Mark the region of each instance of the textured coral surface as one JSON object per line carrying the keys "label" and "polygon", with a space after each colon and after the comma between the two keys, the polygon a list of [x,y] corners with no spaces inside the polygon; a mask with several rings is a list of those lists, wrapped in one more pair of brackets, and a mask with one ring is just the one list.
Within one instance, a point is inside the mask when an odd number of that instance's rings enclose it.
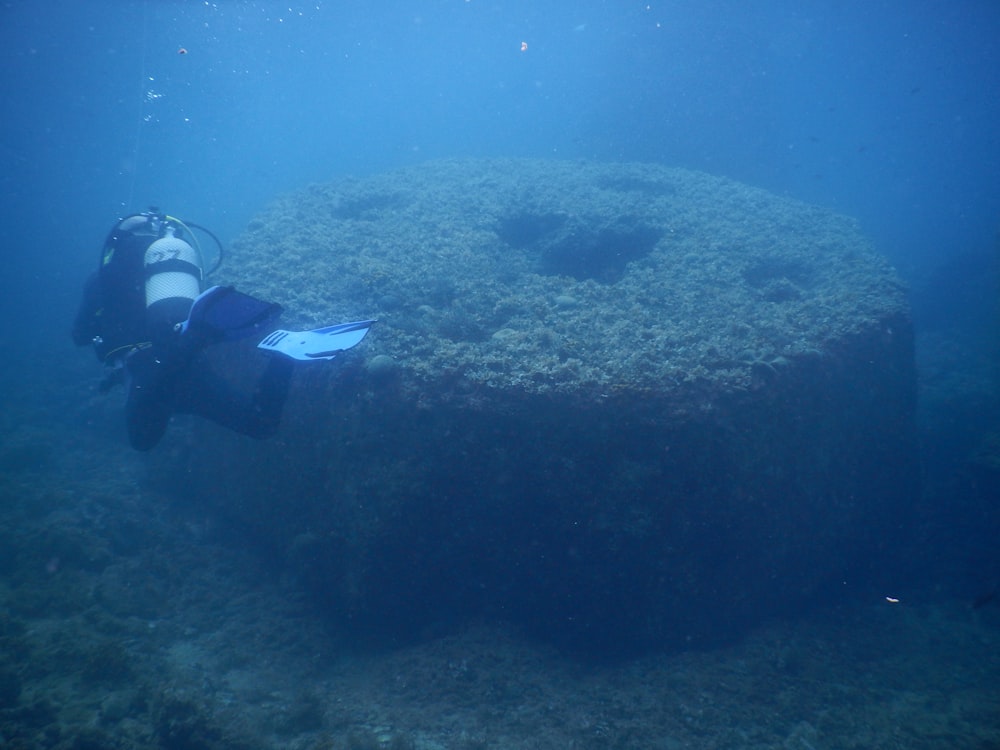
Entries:
{"label": "textured coral surface", "polygon": [[432,162],[377,176],[316,185],[280,199],[255,219],[234,246],[226,273],[237,286],[285,303],[288,322],[306,325],[364,317],[379,318],[368,351],[390,357],[408,379],[423,382],[458,372],[465,383],[497,390],[573,393],[598,398],[609,391],[654,389],[661,393],[692,383],[724,389],[749,387],[757,376],[796,357],[825,352],[831,342],[883,324],[906,309],[905,294],[892,269],[871,248],[852,220],[726,179],[653,165],[531,160],[464,160]]}

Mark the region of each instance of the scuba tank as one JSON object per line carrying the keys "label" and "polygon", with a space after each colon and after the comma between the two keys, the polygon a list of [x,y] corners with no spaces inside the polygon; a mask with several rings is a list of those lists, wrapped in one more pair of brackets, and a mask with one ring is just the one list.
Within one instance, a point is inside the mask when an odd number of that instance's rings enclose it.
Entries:
{"label": "scuba tank", "polygon": [[187,318],[193,301],[201,293],[202,269],[199,255],[191,245],[175,235],[175,227],[168,222],[164,227],[162,236],[149,245],[144,255],[146,320],[153,342],[172,333],[174,326]]}
{"label": "scuba tank", "polygon": [[199,257],[193,247],[183,240],[175,236],[175,229],[168,224],[164,232],[164,236],[150,244],[144,255],[146,309],[160,302],[175,298],[187,299],[192,302],[201,291],[202,270]]}

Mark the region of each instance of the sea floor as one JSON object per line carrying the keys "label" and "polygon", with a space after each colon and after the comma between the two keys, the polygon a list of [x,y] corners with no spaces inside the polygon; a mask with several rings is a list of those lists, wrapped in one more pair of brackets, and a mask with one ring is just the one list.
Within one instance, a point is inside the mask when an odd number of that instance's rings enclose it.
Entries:
{"label": "sea floor", "polygon": [[28,400],[9,387],[0,431],[0,747],[96,750],[103,748],[291,748],[448,748],[778,748],[797,750],[1000,747],[1000,606],[973,607],[942,592],[912,593],[896,604],[882,599],[816,610],[794,621],[771,622],[730,645],[712,650],[653,654],[599,665],[565,657],[496,623],[469,624],[463,631],[392,649],[362,650],[327,627],[298,587],[267,564],[265,555],[194,504],[156,489],[162,460],[134,453],[121,441],[120,413],[109,401],[66,383],[65,402]]}

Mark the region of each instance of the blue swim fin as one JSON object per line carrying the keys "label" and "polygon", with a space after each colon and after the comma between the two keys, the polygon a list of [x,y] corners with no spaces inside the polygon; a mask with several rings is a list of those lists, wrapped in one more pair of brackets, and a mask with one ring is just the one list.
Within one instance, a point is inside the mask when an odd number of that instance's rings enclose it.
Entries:
{"label": "blue swim fin", "polygon": [[181,332],[205,343],[235,340],[259,333],[277,318],[282,310],[280,305],[260,300],[236,290],[232,287],[214,286],[202,292],[194,301],[188,319],[181,324]]}
{"label": "blue swim fin", "polygon": [[376,320],[367,320],[340,324],[304,332],[276,330],[263,339],[258,345],[260,349],[280,353],[293,359],[306,361],[317,360],[331,360],[339,353],[360,343]]}

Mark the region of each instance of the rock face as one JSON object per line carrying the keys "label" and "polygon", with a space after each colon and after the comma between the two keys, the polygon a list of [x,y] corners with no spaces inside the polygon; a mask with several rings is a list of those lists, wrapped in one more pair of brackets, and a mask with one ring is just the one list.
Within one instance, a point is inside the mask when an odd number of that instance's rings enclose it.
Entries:
{"label": "rock face", "polygon": [[[332,365],[310,365],[299,370],[280,439],[258,444],[198,427],[212,438],[191,465],[208,497],[282,558],[334,618],[367,633],[413,635],[456,619],[479,616],[504,618],[565,645],[618,648],[728,636],[762,617],[805,606],[834,590],[863,585],[888,558],[916,489],[912,424],[915,376],[906,291],[849,219],[720,178],[649,165],[506,160],[435,162],[367,179],[313,186],[280,200],[255,219],[230,253],[227,283],[286,305],[286,328],[373,317],[380,320],[365,343]],[[221,354],[243,367],[256,353],[241,350]]]}

